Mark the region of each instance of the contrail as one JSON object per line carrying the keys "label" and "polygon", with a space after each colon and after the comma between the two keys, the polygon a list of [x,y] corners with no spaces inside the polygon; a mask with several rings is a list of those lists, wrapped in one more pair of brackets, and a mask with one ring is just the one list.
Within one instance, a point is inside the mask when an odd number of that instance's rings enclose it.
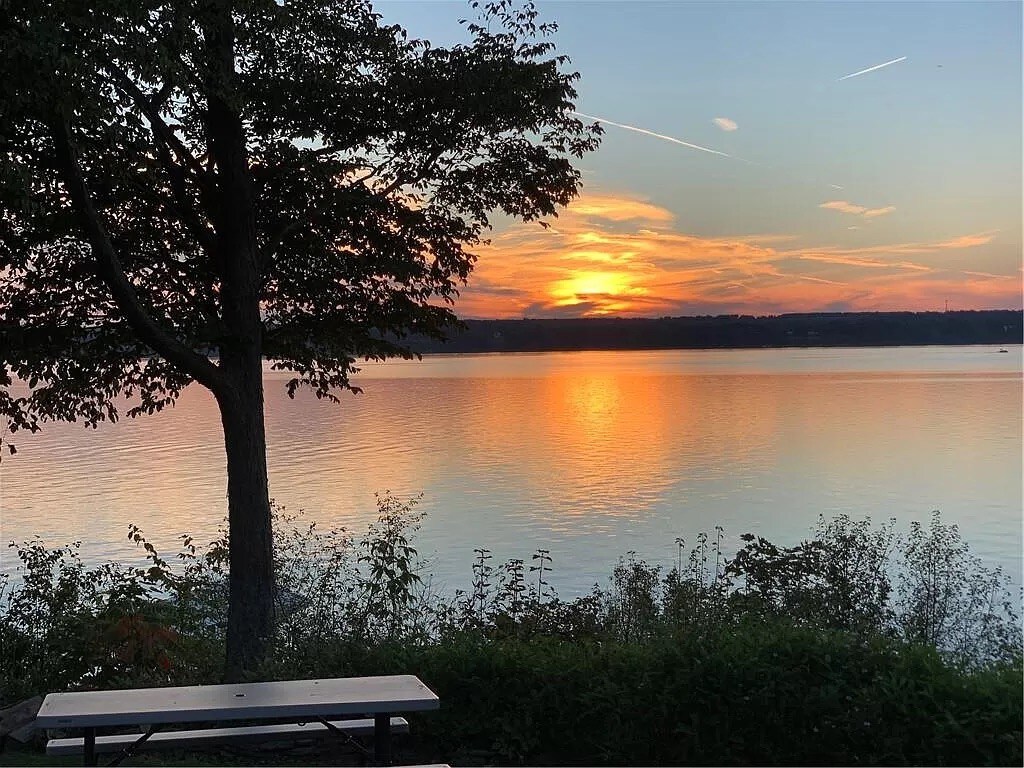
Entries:
{"label": "contrail", "polygon": [[693,149],[729,158],[739,159],[732,155],[719,151],[698,145],[673,137],[661,134],[642,128],[620,123],[604,118],[573,111],[572,114],[588,119],[606,123],[624,129],[647,135],[674,143]]}
{"label": "contrail", "polygon": [[861,70],[838,78],[837,82],[862,75],[906,60],[908,57],[904,56],[899,58]]}
{"label": "contrail", "polygon": [[[617,127],[674,143],[693,149],[720,156],[769,170],[773,170],[773,168],[764,164],[682,140],[674,137],[654,132],[647,129],[614,121],[573,110],[571,113],[583,118],[609,124]],[[831,186],[836,189],[844,189],[840,186],[833,184]]]}

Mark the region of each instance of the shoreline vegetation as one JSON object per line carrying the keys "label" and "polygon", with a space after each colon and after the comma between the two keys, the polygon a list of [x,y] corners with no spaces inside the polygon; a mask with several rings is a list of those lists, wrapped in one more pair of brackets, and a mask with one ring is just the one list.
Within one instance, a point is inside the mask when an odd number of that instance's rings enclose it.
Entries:
{"label": "shoreline vegetation", "polygon": [[830,312],[760,316],[738,315],[644,318],[513,319],[509,320],[474,319],[464,320],[465,328],[452,330],[446,342],[412,335],[408,340],[410,349],[418,353],[543,352],[556,351],[821,347],[865,347],[990,344],[995,345],[1021,344],[1024,339],[1024,310],[971,310],[939,312]]}
{"label": "shoreline vegetation", "polygon": [[[342,529],[322,531],[315,523],[275,505],[276,632],[271,659],[256,674],[263,680],[414,672],[442,697],[442,711],[415,718],[403,760],[461,765],[774,764],[1021,764],[1022,678],[1020,599],[999,569],[987,569],[939,514],[900,533],[891,522],[822,517],[809,539],[786,547],[746,533],[739,552],[722,552],[722,528],[677,542],[678,556],[667,572],[628,553],[613,566],[607,583],[570,601],[554,590],[557,567],[546,550],[498,564],[486,549],[477,549],[469,590],[437,594],[414,545],[422,515],[411,502],[382,495],[378,520],[360,537]],[[227,533],[205,547],[185,536],[176,555],[165,559],[134,525],[128,534],[147,557],[145,567],[82,564],[76,545],[51,549],[38,540],[11,547],[19,567],[0,576],[0,705],[60,690],[213,683],[223,674],[227,598]]]}
{"label": "shoreline vegetation", "polygon": [[[413,354],[452,354],[595,351],[829,348],[865,348],[913,346],[1021,345],[1024,341],[1024,310],[966,310],[938,312],[843,312],[791,313],[775,315],[718,315],[642,318],[598,317],[574,318],[460,319],[462,327],[450,326],[443,341],[415,333],[401,338],[388,334],[388,341],[404,343]],[[24,331],[17,326],[0,324],[0,344],[24,343]],[[220,360],[215,348],[204,350],[211,360]]]}

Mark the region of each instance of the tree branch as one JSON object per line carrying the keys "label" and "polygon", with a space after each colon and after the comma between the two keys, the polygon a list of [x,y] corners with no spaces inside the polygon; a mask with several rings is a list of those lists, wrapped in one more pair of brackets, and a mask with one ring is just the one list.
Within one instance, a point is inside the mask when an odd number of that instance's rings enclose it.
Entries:
{"label": "tree branch", "polygon": [[269,241],[259,254],[259,261],[261,265],[265,267],[275,255],[286,237],[307,222],[303,219],[295,218],[292,221],[281,227],[271,241]]}
{"label": "tree branch", "polygon": [[163,107],[173,90],[173,82],[169,76],[162,87],[147,100],[149,107],[157,111]]}
{"label": "tree branch", "polygon": [[197,175],[201,184],[205,186],[209,183],[204,177],[204,169],[195,157],[181,141],[159,113],[155,103],[156,96],[151,100],[126,73],[109,59],[101,58],[101,62],[109,71],[114,84],[126,94],[143,112],[162,141],[172,148],[181,161],[190,167]]}
{"label": "tree branch", "polygon": [[400,176],[378,193],[386,197],[399,188],[407,184],[415,183],[424,178],[430,169],[430,167],[445,152],[442,147],[431,152],[424,161],[419,170],[410,177],[406,178]]}
{"label": "tree branch", "polygon": [[127,95],[145,115],[152,129],[161,162],[169,176],[177,210],[183,222],[211,258],[215,260],[216,246],[212,231],[205,227],[187,192],[185,174],[180,164],[175,162],[170,153],[171,148],[182,163],[188,165],[195,173],[202,192],[208,191],[208,182],[203,168],[192,154],[181,142],[159,113],[158,104],[164,91],[170,92],[170,82],[166,83],[159,93],[150,98],[119,68],[107,59],[103,64],[110,70],[115,86]]}
{"label": "tree branch", "polygon": [[134,288],[127,278],[101,218],[95,208],[80,166],[67,122],[62,116],[51,122],[51,134],[56,149],[57,163],[74,208],[91,246],[96,263],[97,273],[107,286],[124,317],[142,341],[167,360],[214,392],[220,391],[226,384],[219,369],[204,356],[197,353],[176,339],[151,318],[140,302]]}

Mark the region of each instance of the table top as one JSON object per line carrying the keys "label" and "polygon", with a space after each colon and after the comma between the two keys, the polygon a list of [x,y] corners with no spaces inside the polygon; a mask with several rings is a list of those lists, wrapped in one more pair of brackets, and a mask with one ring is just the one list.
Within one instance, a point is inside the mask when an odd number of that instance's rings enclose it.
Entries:
{"label": "table top", "polygon": [[65,728],[246,719],[292,718],[404,712],[438,709],[438,696],[413,675],[371,677],[284,681],[161,688],[55,693],[46,696],[36,718],[37,728]]}

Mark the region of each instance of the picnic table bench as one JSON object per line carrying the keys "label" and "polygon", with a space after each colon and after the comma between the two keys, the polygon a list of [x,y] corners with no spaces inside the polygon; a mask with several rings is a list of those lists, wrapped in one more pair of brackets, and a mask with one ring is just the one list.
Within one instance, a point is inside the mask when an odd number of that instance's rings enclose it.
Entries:
{"label": "picnic table bench", "polygon": [[[84,765],[97,765],[98,752],[121,752],[111,765],[116,765],[142,747],[193,747],[217,743],[265,740],[312,735],[374,735],[374,761],[385,766],[391,762],[390,734],[408,729],[407,721],[393,713],[438,709],[439,697],[413,675],[371,677],[284,681],[179,687],[59,693],[47,695],[36,717],[37,729],[82,729],[82,737],[51,739],[47,745],[47,754],[84,754]],[[121,728],[145,725],[145,732],[97,736],[97,728]],[[164,730],[166,726],[208,724],[191,730]],[[223,726],[228,721],[245,721],[252,724]]]}

